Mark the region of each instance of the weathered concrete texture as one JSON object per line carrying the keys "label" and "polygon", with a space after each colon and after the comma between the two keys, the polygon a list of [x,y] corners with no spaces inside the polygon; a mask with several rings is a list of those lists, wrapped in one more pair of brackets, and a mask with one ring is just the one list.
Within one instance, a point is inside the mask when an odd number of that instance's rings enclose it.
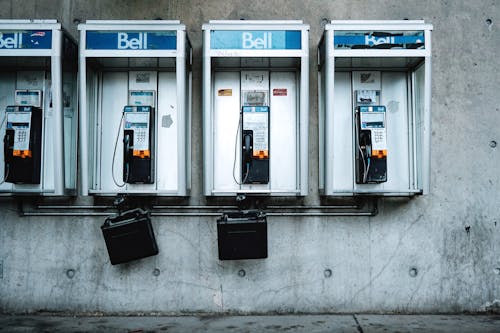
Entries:
{"label": "weathered concrete texture", "polygon": [[278,332],[303,333],[343,332],[348,333],[364,332],[368,333],[387,332],[416,332],[490,333],[497,332],[500,324],[500,317],[495,316],[397,315],[292,315],[270,316],[195,316],[168,317],[158,316],[130,317],[112,317],[108,316],[88,317],[74,316],[70,317],[45,315],[31,316],[5,316],[0,316],[0,330],[12,333],[47,332],[158,332],[185,333],[183,332],[200,333],[232,332],[237,333],[274,333]]}
{"label": "weathered concrete texture", "polygon": [[[412,313],[482,311],[495,306],[500,298],[500,172],[499,126],[500,122],[499,1],[350,1],[198,1],[98,1],[0,0],[0,18],[58,18],[76,38],[76,24],[90,19],[179,19],[186,24],[194,48],[193,83],[192,173],[193,183],[190,204],[203,205],[207,200],[202,196],[201,105],[201,25],[211,19],[302,19],[310,25],[310,194],[302,202],[314,205],[321,203],[318,193],[318,141],[316,49],[322,30],[322,24],[331,19],[423,19],[434,25],[433,43],[432,155],[431,195],[407,200],[386,199],[381,201],[380,213],[375,217],[269,217],[269,259],[221,263],[217,258],[215,217],[154,217],[154,224],[160,249],[158,256],[121,266],[110,266],[99,227],[104,218],[90,217],[18,217],[15,202],[2,199],[0,203],[0,311],[19,312],[42,310],[124,312],[150,311],[174,313],[193,312],[345,312],[397,312]],[[237,274],[241,269],[247,273],[242,277]]]}

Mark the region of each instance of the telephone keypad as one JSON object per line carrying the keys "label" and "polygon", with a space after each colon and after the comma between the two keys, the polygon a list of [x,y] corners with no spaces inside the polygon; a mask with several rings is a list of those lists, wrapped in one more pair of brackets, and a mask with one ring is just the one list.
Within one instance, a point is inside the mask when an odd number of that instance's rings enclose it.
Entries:
{"label": "telephone keypad", "polygon": [[141,143],[145,141],[146,137],[146,132],[141,130],[142,131],[137,131],[136,129],[136,136],[137,142]]}
{"label": "telephone keypad", "polygon": [[371,133],[373,134],[373,139],[375,143],[383,143],[385,140],[385,135],[384,131],[375,130]]}
{"label": "telephone keypad", "polygon": [[17,131],[17,141],[20,142],[25,142],[26,140],[26,132],[24,131]]}

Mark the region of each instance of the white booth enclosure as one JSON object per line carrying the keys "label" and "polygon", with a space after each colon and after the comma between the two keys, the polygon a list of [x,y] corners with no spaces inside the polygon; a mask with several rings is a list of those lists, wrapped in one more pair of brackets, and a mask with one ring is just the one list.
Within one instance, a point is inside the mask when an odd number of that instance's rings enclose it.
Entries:
{"label": "white booth enclosure", "polygon": [[[430,163],[431,75],[431,25],[422,21],[403,20],[399,21],[332,21],[326,27],[318,48],[319,81],[318,85],[319,97],[320,193],[326,196],[378,195],[383,196],[409,196],[429,193]],[[384,156],[383,171],[372,181],[367,180],[370,171],[370,162],[380,161],[379,156]],[[365,142],[359,133],[370,128],[367,124],[376,124],[371,131],[370,141]],[[368,123],[360,120],[361,114],[376,117],[381,121]],[[374,148],[381,143],[383,148]]]}
{"label": "white booth enclosure", "polygon": [[106,21],[90,20],[79,25],[80,37],[79,83],[80,87],[80,123],[81,185],[82,195],[94,194],[104,196],[122,194],[164,196],[185,196],[189,194],[190,184],[190,134],[192,49],[186,33],[186,26],[175,20],[135,21]]}
{"label": "white booth enclosure", "polygon": [[0,150],[0,195],[24,195],[64,196],[76,194],[77,156],[77,64],[78,50],[75,41],[62,28],[56,20],[0,20],[0,131],[2,146]]}
{"label": "white booth enclosure", "polygon": [[[252,195],[303,196],[308,193],[308,163],[309,55],[308,44],[309,26],[297,20],[275,21],[229,21],[212,20],[203,25],[203,110],[204,192],[205,196],[232,196],[241,193]],[[252,128],[252,166],[246,163],[245,143],[243,137],[248,128]]]}

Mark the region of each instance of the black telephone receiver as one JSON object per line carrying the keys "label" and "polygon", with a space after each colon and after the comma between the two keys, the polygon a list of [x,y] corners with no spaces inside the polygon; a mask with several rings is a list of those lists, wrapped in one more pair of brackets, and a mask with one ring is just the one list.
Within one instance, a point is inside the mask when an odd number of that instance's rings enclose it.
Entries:
{"label": "black telephone receiver", "polygon": [[360,147],[363,152],[364,156],[366,157],[371,155],[372,145],[371,132],[366,130],[361,130],[360,132],[359,139]]}
{"label": "black telephone receiver", "polygon": [[4,181],[7,180],[9,174],[12,156],[13,147],[14,141],[13,130],[6,130],[6,133],[4,137],[4,158],[5,162],[4,173]]}
{"label": "black telephone receiver", "polygon": [[129,167],[130,162],[133,152],[133,146],[130,145],[130,139],[131,135],[127,132],[131,132],[129,131],[125,131],[124,140],[123,138],[124,148],[124,164],[123,181],[127,183],[128,183],[129,179]]}
{"label": "black telephone receiver", "polygon": [[13,132],[15,131],[7,129],[9,130],[6,130],[6,133],[4,137],[4,155],[7,156],[9,150],[13,150],[13,142],[14,144],[13,136]]}
{"label": "black telephone receiver", "polygon": [[251,142],[252,140],[252,136],[251,131],[244,131],[247,133],[244,133],[244,148],[244,163],[246,163],[250,161],[251,160],[252,150]]}

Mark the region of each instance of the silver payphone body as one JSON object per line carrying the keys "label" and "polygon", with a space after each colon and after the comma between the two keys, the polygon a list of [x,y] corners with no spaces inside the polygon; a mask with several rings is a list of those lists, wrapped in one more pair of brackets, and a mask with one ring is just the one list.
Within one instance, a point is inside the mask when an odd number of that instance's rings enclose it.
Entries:
{"label": "silver payphone body", "polygon": [[123,112],[124,121],[123,148],[123,182],[132,184],[139,183],[151,184],[154,180],[154,151],[152,151],[154,134],[152,131],[154,127],[154,109],[151,105],[143,106],[134,106],[125,106]]}
{"label": "silver payphone body", "polygon": [[4,164],[5,168],[4,177],[4,182],[8,182],[16,184],[40,184],[40,179],[42,136],[42,108],[33,105],[27,106],[8,106],[6,109],[6,129],[4,139]]}
{"label": "silver payphone body", "polygon": [[242,155],[241,159],[242,163],[241,169],[242,169],[241,183],[246,184],[267,184],[269,181],[269,160],[270,156],[269,145],[269,116],[270,110],[269,106],[242,106],[242,140]]}
{"label": "silver payphone body", "polygon": [[387,166],[386,121],[386,110],[385,106],[358,106],[356,109],[356,149],[358,150],[356,158],[356,180],[357,184],[377,183],[387,182]]}

